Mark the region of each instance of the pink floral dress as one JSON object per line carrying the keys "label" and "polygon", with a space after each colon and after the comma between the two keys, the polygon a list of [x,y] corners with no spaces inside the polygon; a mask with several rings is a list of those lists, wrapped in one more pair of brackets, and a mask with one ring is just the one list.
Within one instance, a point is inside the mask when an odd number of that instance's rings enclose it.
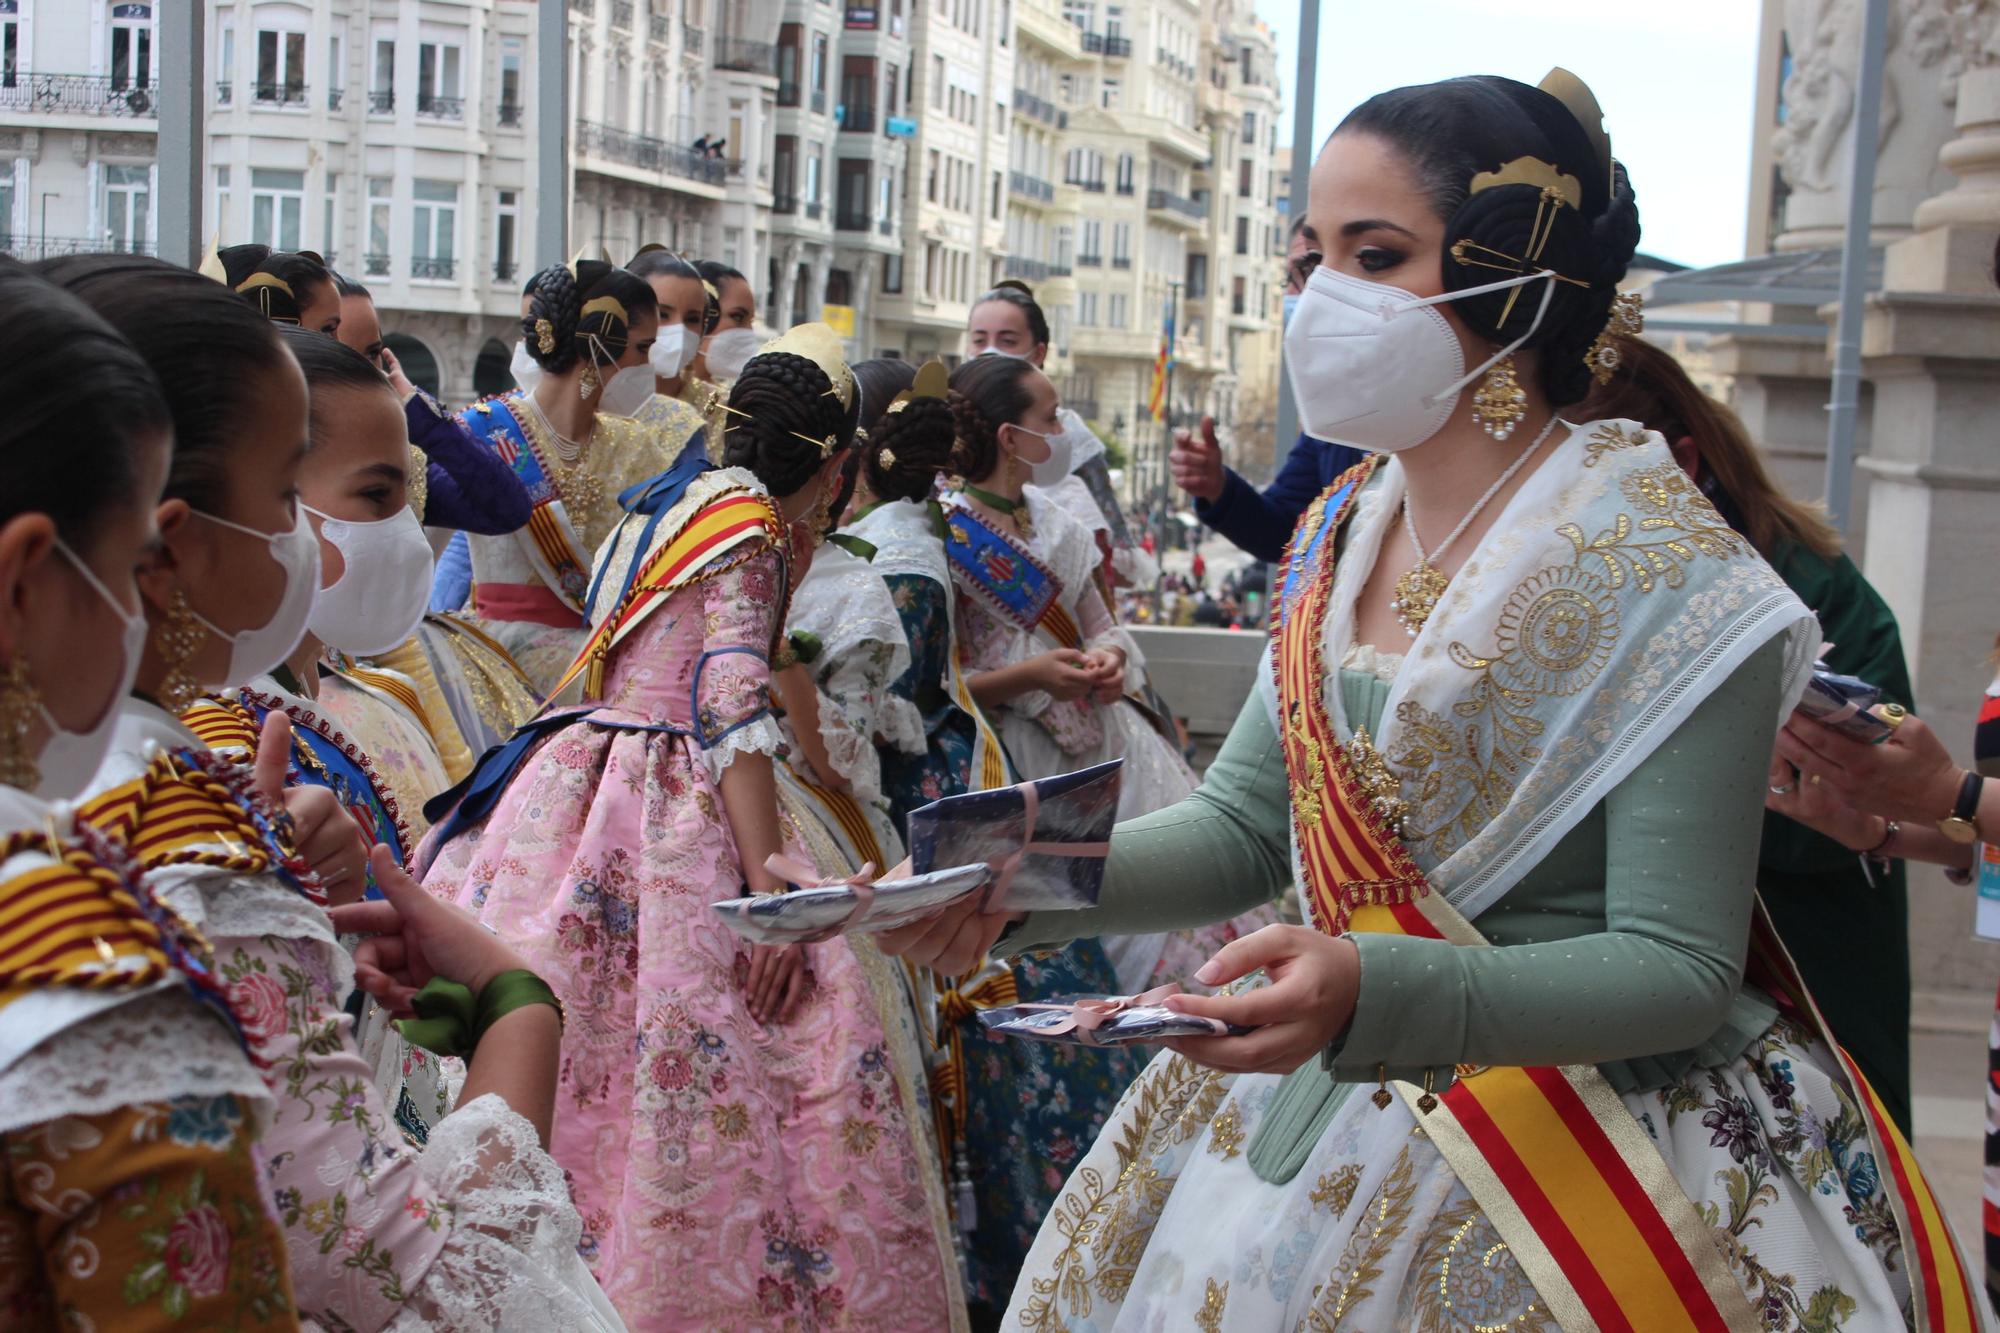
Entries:
{"label": "pink floral dress", "polygon": [[[552,730],[520,764],[484,823],[457,837],[446,819],[420,854],[428,889],[478,911],[565,999],[567,1022],[552,1152],[567,1172],[585,1227],[580,1249],[632,1329],[794,1329],[945,1330],[963,1323],[937,1181],[926,1178],[912,1103],[903,1092],[876,999],[854,951],[840,938],[808,947],[814,986],[788,1023],[758,1025],[745,1008],[748,950],[708,906],[743,892],[744,876],[718,790],[722,771],[744,752],[776,753],[783,743],[769,703],[769,652],[786,610],[786,572],[780,552],[760,537],[719,557],[706,575],[670,594],[609,655],[601,701]],[[683,504],[714,494],[705,478]],[[709,473],[717,485],[748,473]]]}

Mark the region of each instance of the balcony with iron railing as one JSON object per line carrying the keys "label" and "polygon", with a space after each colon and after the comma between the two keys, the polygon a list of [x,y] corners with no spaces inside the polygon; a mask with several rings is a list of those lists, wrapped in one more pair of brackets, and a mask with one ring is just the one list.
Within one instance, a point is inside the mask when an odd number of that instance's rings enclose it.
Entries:
{"label": "balcony with iron railing", "polygon": [[1073,178],[1066,178],[1064,184],[1078,189],[1086,193],[1101,194],[1106,191],[1106,183],[1103,179],[1089,180],[1081,180]]}
{"label": "balcony with iron railing", "polygon": [[386,90],[379,90],[369,93],[368,111],[372,115],[384,115],[393,114],[395,103],[394,91]]}
{"label": "balcony with iron railing", "polygon": [[1133,261],[1129,256],[1113,256],[1110,261],[1110,267],[1115,270],[1131,270]]}
{"label": "balcony with iron railing", "polygon": [[696,152],[689,147],[595,122],[579,120],[577,142],[579,154],[596,154],[611,161],[719,187],[726,178],[727,167],[723,161]]}
{"label": "balcony with iron railing", "polygon": [[714,63],[716,69],[770,76],[775,75],[776,45],[771,42],[725,35],[717,38],[714,44]]}
{"label": "balcony with iron railing", "polygon": [[331,112],[339,112],[342,108],[344,100],[344,89],[337,88],[329,90],[327,97],[327,109]]}
{"label": "balcony with iron railing", "polygon": [[118,241],[108,237],[98,238],[44,236],[35,237],[0,235],[0,252],[24,263],[68,255],[110,253],[153,254],[154,247],[150,243]]}
{"label": "balcony with iron railing", "polygon": [[1103,263],[1103,257],[1101,253],[1084,253],[1077,256],[1075,262],[1078,267],[1101,267]]}
{"label": "balcony with iron railing", "polygon": [[1055,278],[1065,278],[1071,276],[1072,270],[1068,264],[1049,262],[1018,255],[1009,255],[1003,263],[1006,276],[1036,283],[1043,282]]}
{"label": "balcony with iron railing", "polygon": [[493,273],[495,283],[510,283],[515,280],[518,272],[518,262],[511,259],[500,259],[495,262]]}
{"label": "balcony with iron railing", "polygon": [[1045,204],[1054,201],[1054,187],[1050,182],[1020,171],[1009,171],[1009,186],[1010,192]]}
{"label": "balcony with iron railing", "polygon": [[391,273],[391,256],[384,253],[369,253],[364,256],[364,276],[385,277]]}
{"label": "balcony with iron railing", "polygon": [[442,120],[463,120],[464,99],[459,97],[448,97],[419,93],[416,108],[417,115],[424,118]]}
{"label": "balcony with iron railing", "polygon": [[110,76],[16,72],[12,86],[0,86],[0,112],[17,112],[135,118],[155,117],[158,92],[156,85]]}
{"label": "balcony with iron railing", "polygon": [[795,193],[785,192],[776,192],[773,199],[772,213],[776,215],[792,215],[798,211],[799,201],[798,197]]}
{"label": "balcony with iron railing", "polygon": [[824,215],[824,205],[822,201],[816,200],[810,200],[803,205],[802,212],[807,219],[816,221],[822,219]]}
{"label": "balcony with iron railing", "polygon": [[826,90],[822,88],[814,90],[811,96],[811,109],[814,113],[823,114],[827,111],[828,97]]}
{"label": "balcony with iron railing", "polygon": [[1206,202],[1189,198],[1161,189],[1150,189],[1147,198],[1148,210],[1161,211],[1192,222],[1200,222],[1206,219],[1209,211]]}
{"label": "balcony with iron railing", "polygon": [[216,96],[216,106],[225,107],[232,105],[233,95],[233,84],[227,80],[217,81],[215,86]]}
{"label": "balcony with iron railing", "polygon": [[836,230],[850,232],[865,232],[870,230],[874,222],[865,212],[855,213],[837,209],[834,224]]}
{"label": "balcony with iron railing", "polygon": [[[683,19],[682,24],[683,48],[685,53],[698,56],[704,52],[706,44],[706,33],[704,29]],[[666,40],[664,34],[656,34],[656,40]],[[655,16],[656,26],[661,22],[660,16]]]}
{"label": "balcony with iron railing", "polygon": [[252,84],[252,103],[261,107],[278,107],[304,109],[309,99],[305,85],[292,83],[260,83]]}
{"label": "balcony with iron railing", "polygon": [[777,88],[776,105],[780,108],[796,108],[801,105],[802,87],[798,82],[781,80]]}
{"label": "balcony with iron railing", "polygon": [[1132,47],[1131,39],[1114,35],[1104,38],[1103,54],[1108,58],[1117,59],[1127,58],[1131,55]]}
{"label": "balcony with iron railing", "polygon": [[634,7],[631,0],[613,0],[611,11],[611,19],[613,26],[630,31],[633,25]]}
{"label": "balcony with iron railing", "polygon": [[878,234],[887,237],[893,237],[895,230],[895,223],[893,217],[883,217],[878,220],[877,227]]}
{"label": "balcony with iron railing", "polygon": [[1018,86],[1013,93],[1013,109],[1018,113],[1024,114],[1053,128],[1066,130],[1068,123],[1068,113],[1051,102]]}
{"label": "balcony with iron railing", "polygon": [[518,103],[502,102],[497,106],[496,117],[499,126],[510,128],[518,128],[522,125],[523,107]]}
{"label": "balcony with iron railing", "polygon": [[594,16],[596,9],[595,0],[570,0],[571,8],[577,13],[584,16]]}
{"label": "balcony with iron railing", "polygon": [[455,270],[455,260],[450,257],[437,257],[415,256],[410,260],[410,275],[413,281],[452,281]]}
{"label": "balcony with iron railing", "polygon": [[873,106],[851,106],[843,104],[840,127],[843,132],[872,133],[877,127],[877,113]]}

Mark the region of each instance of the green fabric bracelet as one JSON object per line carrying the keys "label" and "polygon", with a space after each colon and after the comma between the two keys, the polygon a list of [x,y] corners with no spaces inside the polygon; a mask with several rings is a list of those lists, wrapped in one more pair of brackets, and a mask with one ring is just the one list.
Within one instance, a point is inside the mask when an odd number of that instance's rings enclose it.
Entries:
{"label": "green fabric bracelet", "polygon": [[542,978],[529,970],[514,970],[499,974],[490,980],[479,996],[478,1013],[472,1040],[475,1046],[493,1024],[508,1013],[531,1005],[544,1004],[555,1008],[560,1028],[566,1018],[559,998]]}
{"label": "green fabric bracelet", "polygon": [[411,1003],[416,1018],[395,1021],[396,1030],[411,1044],[441,1056],[469,1058],[486,1031],[503,1015],[528,1005],[546,1004],[555,1008],[561,1023],[564,1009],[554,992],[538,975],[526,970],[513,970],[494,977],[475,999],[466,984],[436,976],[420,990]]}
{"label": "green fabric bracelet", "polygon": [[417,1017],[395,1021],[396,1030],[411,1044],[441,1056],[469,1057],[474,1043],[473,1035],[478,1011],[472,992],[465,984],[438,976],[428,982],[413,999],[412,1008]]}

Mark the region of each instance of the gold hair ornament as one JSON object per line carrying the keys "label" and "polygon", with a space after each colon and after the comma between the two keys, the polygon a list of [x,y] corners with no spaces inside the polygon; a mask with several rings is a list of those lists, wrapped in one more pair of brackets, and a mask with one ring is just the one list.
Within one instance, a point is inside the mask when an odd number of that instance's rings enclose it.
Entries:
{"label": "gold hair ornament", "polygon": [[[1559,207],[1580,208],[1581,190],[1577,180],[1536,157],[1526,156],[1505,163],[1497,172],[1479,173],[1471,182],[1470,193],[1474,195],[1488,189],[1510,185],[1526,185],[1540,191],[1525,255],[1517,257],[1466,238],[1453,243],[1450,254],[1457,263],[1470,267],[1484,267],[1518,275],[1535,271],[1552,232]],[[1504,326],[1524,289],[1519,286],[1510,291],[1497,322]],[[1554,278],[1588,290],[1590,283],[1557,273]]]}
{"label": "gold hair ornament", "polygon": [[824,322],[810,322],[797,325],[761,348],[759,354],[782,352],[800,356],[815,363],[826,375],[831,385],[830,394],[838,400],[844,409],[851,408],[854,400],[854,383],[852,373],[844,359],[839,336]]}
{"label": "gold hair ornament", "polygon": [[534,325],[537,350],[544,356],[552,354],[555,349],[554,329],[550,320],[544,317],[536,319]]}
{"label": "gold hair ornament", "polygon": [[1608,196],[1614,184],[1614,168],[1610,138],[1603,128],[1603,114],[1601,106],[1589,87],[1576,75],[1561,67],[1554,67],[1538,85],[1539,89],[1562,103],[1575,119],[1591,144]]}
{"label": "gold hair ornament", "polygon": [[295,324],[299,323],[295,317],[274,315],[272,308],[272,292],[281,292],[296,305],[296,296],[290,284],[274,275],[260,271],[252,273],[234,289],[237,294],[252,297],[265,317],[274,321]]}
{"label": "gold hair ornament", "polygon": [[1622,337],[1637,337],[1644,331],[1643,296],[1635,291],[1617,295],[1612,305],[1606,325],[1585,355],[1584,360],[1598,385],[1608,385],[1622,362],[1617,340]]}
{"label": "gold hair ornament", "polygon": [[619,322],[629,328],[631,323],[629,313],[623,303],[610,295],[594,298],[582,306],[579,319],[598,313],[606,313],[614,315]]}

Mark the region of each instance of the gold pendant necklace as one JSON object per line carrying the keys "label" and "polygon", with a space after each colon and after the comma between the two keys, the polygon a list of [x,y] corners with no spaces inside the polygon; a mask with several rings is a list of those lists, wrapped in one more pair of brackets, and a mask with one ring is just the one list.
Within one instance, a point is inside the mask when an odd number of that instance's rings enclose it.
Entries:
{"label": "gold pendant necklace", "polygon": [[1449,587],[1450,579],[1434,562],[1450,548],[1488,504],[1528,461],[1561,419],[1553,414],[1534,439],[1501,474],[1465,515],[1434,552],[1426,553],[1416,530],[1406,491],[1402,509],[1403,523],[1417,558],[1417,564],[1396,580],[1391,608],[1411,639],[1417,637]]}

